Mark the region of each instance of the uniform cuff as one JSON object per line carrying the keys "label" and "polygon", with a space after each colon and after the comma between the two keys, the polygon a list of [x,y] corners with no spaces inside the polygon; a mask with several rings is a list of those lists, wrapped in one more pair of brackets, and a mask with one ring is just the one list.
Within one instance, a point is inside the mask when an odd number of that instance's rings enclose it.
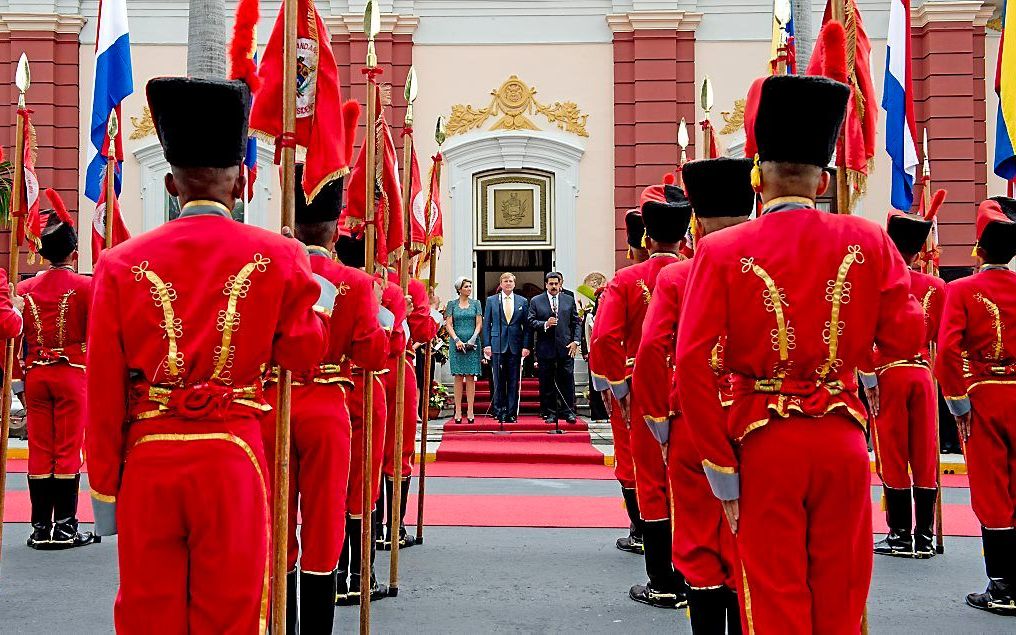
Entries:
{"label": "uniform cuff", "polygon": [[105,496],[92,491],[92,502],[94,521],[94,533],[98,536],[109,536],[117,534],[116,510],[117,505],[114,497]]}
{"label": "uniform cuff", "polygon": [[874,373],[867,373],[859,372],[859,375],[862,386],[867,389],[872,389],[878,386],[878,376]]}
{"label": "uniform cuff", "polygon": [[610,387],[609,383],[606,378],[595,374],[590,373],[590,383],[594,390],[601,392],[609,389]]}
{"label": "uniform cuff", "polygon": [[314,306],[314,310],[324,314],[330,316],[334,307],[337,291],[336,287],[329,281],[323,277],[317,274],[313,274],[313,276],[320,286],[320,294]]}
{"label": "uniform cuff", "polygon": [[12,390],[15,394],[19,393],[24,392],[25,388],[24,380],[19,379],[12,381]]}
{"label": "uniform cuff", "polygon": [[714,464],[708,460],[704,460],[703,465],[704,471],[713,493],[715,497],[722,501],[735,500],[739,498],[739,475],[735,468],[730,468],[724,467]]}
{"label": "uniform cuff", "polygon": [[610,389],[616,399],[620,400],[627,396],[630,392],[630,389],[626,380],[621,382],[610,382]]}
{"label": "uniform cuff", "polygon": [[389,331],[393,328],[395,316],[391,311],[381,305],[378,311],[377,318],[380,326],[384,329]]}
{"label": "uniform cuff", "polygon": [[968,396],[964,396],[959,398],[947,397],[946,400],[947,406],[950,412],[954,416],[961,416],[970,412],[971,408],[970,400]]}
{"label": "uniform cuff", "polygon": [[670,421],[669,418],[657,418],[645,415],[644,420],[656,440],[662,445],[669,442]]}
{"label": "uniform cuff", "polygon": [[436,325],[440,326],[444,321],[444,317],[439,311],[435,309],[431,309],[430,314]]}

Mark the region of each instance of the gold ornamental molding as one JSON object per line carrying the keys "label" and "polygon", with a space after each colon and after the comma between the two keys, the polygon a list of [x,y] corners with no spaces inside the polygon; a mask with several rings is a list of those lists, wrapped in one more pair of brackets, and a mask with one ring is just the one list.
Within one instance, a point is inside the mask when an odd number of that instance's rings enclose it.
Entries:
{"label": "gold ornamental molding", "polygon": [[515,75],[511,75],[499,88],[491,91],[492,100],[485,108],[477,109],[470,105],[457,104],[452,107],[446,130],[448,136],[464,133],[481,127],[491,118],[500,117],[488,130],[541,130],[528,116],[536,114],[544,116],[551,124],[556,124],[558,128],[581,137],[589,137],[586,126],[589,115],[582,113],[577,104],[571,101],[555,102],[549,106],[542,104],[535,99],[538,90],[529,86]]}
{"label": "gold ornamental molding", "polygon": [[727,111],[722,111],[721,115],[726,125],[721,129],[719,134],[724,135],[733,134],[744,129],[744,123],[746,104],[746,99],[737,99],[734,103],[734,108],[733,112]]}
{"label": "gold ornamental molding", "polygon": [[156,133],[153,120],[148,106],[144,106],[141,117],[130,116],[130,119],[134,129],[128,138],[131,140],[139,140],[155,134]]}
{"label": "gold ornamental molding", "polygon": [[0,16],[0,33],[24,31],[50,32],[61,33],[80,34],[86,20],[83,15],[67,15],[51,13],[5,13]]}

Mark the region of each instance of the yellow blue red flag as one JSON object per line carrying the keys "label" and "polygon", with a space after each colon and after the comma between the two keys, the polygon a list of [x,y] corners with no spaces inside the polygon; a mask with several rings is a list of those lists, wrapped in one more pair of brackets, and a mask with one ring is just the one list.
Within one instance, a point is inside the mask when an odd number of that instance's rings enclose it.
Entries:
{"label": "yellow blue red flag", "polygon": [[996,89],[999,99],[996,132],[995,163],[994,171],[998,176],[1010,181],[1016,178],[1016,114],[1016,39],[1007,41],[1006,34],[1011,32],[1016,38],[1016,10],[1008,12],[1007,1],[1002,5],[1002,40],[1000,44],[996,77]]}

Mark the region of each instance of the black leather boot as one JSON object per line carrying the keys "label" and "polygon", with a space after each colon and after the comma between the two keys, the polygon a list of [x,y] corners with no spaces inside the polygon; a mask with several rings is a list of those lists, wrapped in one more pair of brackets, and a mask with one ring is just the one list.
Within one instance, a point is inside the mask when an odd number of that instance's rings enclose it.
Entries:
{"label": "black leather boot", "polygon": [[54,511],[54,524],[50,549],[65,549],[89,545],[96,541],[92,532],[78,532],[78,520],[76,516],[80,475],[76,475],[69,479],[54,479],[52,484]]}
{"label": "black leather boot", "polygon": [[52,484],[54,480],[52,477],[40,478],[29,477],[28,483],[31,505],[31,516],[32,532],[27,542],[28,546],[35,549],[47,549],[51,543],[53,511]]}
{"label": "black leather boot", "polygon": [[321,575],[300,571],[300,631],[302,635],[328,635],[332,633],[334,618],[334,600],[336,593],[335,573]]}
{"label": "black leather boot", "polygon": [[[375,548],[383,550],[390,550],[390,535],[385,534],[384,529],[385,529],[384,518],[389,512],[387,511],[390,506],[392,498],[392,480],[386,475],[382,474],[382,484],[384,486],[380,488],[378,498],[375,502],[375,512],[372,516],[373,525],[372,530],[372,536],[375,543]],[[390,516],[387,522],[390,528]]]}
{"label": "black leather boot", "polygon": [[[405,524],[405,519],[411,482],[411,477],[402,478],[401,488],[400,513],[399,545],[401,550],[414,546],[418,544],[415,536],[407,532]],[[389,521],[388,531],[391,536],[391,525]]]}
{"label": "black leather boot", "polygon": [[726,588],[704,589],[692,589],[687,590],[687,598],[691,628],[694,635],[721,635],[726,632],[727,612],[727,604],[730,591]]}
{"label": "black leather boot", "polygon": [[932,489],[913,487],[914,511],[914,557],[921,559],[931,558],[936,554],[935,539],[935,513],[938,493],[936,489]]}
{"label": "black leather boot", "polygon": [[622,488],[622,493],[625,505],[625,508],[630,520],[629,535],[616,540],[616,545],[619,550],[641,555],[644,554],[644,549],[642,525],[642,521],[640,517],[636,492],[635,488]]}
{"label": "black leather boot", "polygon": [[631,599],[659,608],[675,609],[687,606],[683,576],[674,571],[672,560],[672,537],[669,519],[643,522],[646,568],[649,580],[646,585],[633,585],[628,593]]}
{"label": "black leather boot", "polygon": [[336,605],[345,605],[348,594],[348,583],[351,539],[354,520],[347,516],[346,521],[345,536],[335,576],[336,582],[336,593],[334,601]]}
{"label": "black leather boot", "polygon": [[[361,560],[361,519],[352,519],[352,524],[349,545],[350,545],[349,566],[350,571],[349,586],[345,605],[356,605],[360,603],[360,586],[362,565]],[[370,576],[371,602],[388,596],[387,586],[378,584],[373,573],[373,563],[375,551],[372,540],[371,558],[367,568]]]}
{"label": "black leather boot", "polygon": [[1000,615],[1016,616],[1016,563],[1016,529],[993,530],[982,527],[982,540],[986,572],[989,582],[985,592],[966,595],[966,603],[972,607]]}
{"label": "black leather boot", "polygon": [[910,489],[899,489],[883,487],[886,509],[886,516],[889,533],[885,538],[875,543],[874,548],[874,554],[910,558],[914,555],[913,543],[910,531],[912,524],[911,493]]}
{"label": "black leather boot", "polygon": [[727,620],[727,625],[728,635],[742,635],[741,613],[738,592],[730,588],[727,592],[726,604]]}
{"label": "black leather boot", "polygon": [[286,579],[287,586],[286,601],[286,629],[287,635],[297,635],[298,631],[297,626],[298,622],[297,611],[297,571],[295,570],[287,572]]}

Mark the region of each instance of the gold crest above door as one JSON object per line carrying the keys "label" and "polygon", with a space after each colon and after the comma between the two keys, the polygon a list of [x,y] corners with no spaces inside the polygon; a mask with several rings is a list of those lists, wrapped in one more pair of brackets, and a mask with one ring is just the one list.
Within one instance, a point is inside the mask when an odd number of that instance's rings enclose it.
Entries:
{"label": "gold crest above door", "polygon": [[569,101],[544,105],[535,99],[537,90],[529,86],[515,75],[511,75],[498,89],[491,91],[492,98],[487,107],[476,109],[470,105],[457,104],[452,106],[451,113],[447,125],[447,135],[452,136],[483,127],[490,118],[500,117],[488,130],[541,130],[528,116],[541,115],[561,130],[583,137],[588,137],[586,123],[589,115],[583,114],[576,103]]}

